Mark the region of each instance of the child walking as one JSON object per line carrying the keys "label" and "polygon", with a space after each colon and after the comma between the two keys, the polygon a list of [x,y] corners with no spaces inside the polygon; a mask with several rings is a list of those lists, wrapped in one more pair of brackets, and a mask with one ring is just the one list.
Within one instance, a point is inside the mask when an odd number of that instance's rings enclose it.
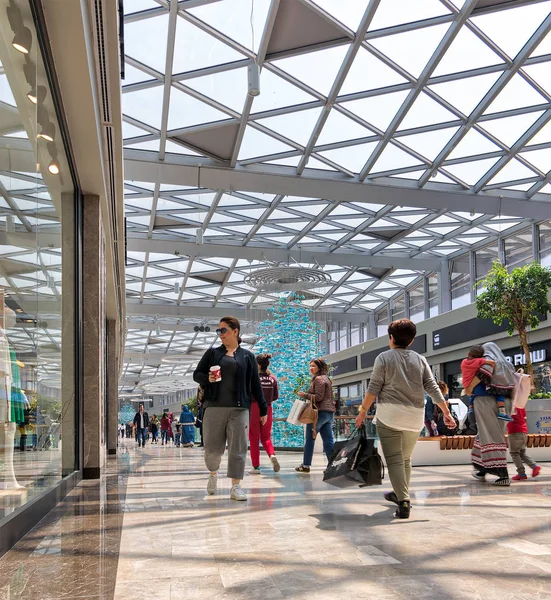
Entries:
{"label": "child walking", "polygon": [[528,465],[532,470],[532,477],[537,477],[541,471],[541,467],[533,461],[533,459],[526,453],[527,443],[528,429],[526,421],[526,412],[524,408],[517,408],[512,416],[512,420],[507,426],[508,430],[509,448],[510,453],[517,470],[517,475],[511,478],[514,481],[522,481],[528,479],[525,470],[524,463]]}
{"label": "child walking", "polygon": [[[464,394],[470,396],[469,401],[470,405],[468,414],[473,415],[473,405],[475,396],[472,395],[473,390],[480,381],[476,375],[480,368],[485,365],[495,367],[495,361],[484,357],[484,349],[482,345],[474,345],[469,351],[467,358],[462,361],[461,365],[462,381],[464,389]],[[505,407],[505,399],[501,396],[496,396],[496,402],[498,409],[498,419],[511,422],[512,420]]]}

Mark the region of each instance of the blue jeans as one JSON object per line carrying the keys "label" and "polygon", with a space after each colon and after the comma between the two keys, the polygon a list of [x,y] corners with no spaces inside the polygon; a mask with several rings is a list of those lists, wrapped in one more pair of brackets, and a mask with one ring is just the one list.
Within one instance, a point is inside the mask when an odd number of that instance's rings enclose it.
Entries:
{"label": "blue jeans", "polygon": [[181,439],[181,434],[179,433],[175,433],[175,445],[179,447],[181,444],[180,445]]}
{"label": "blue jeans", "polygon": [[[334,413],[329,411],[318,411],[318,420],[316,426],[316,431],[321,435],[323,442],[323,450],[328,459],[329,459],[333,451],[334,443],[332,428],[332,424],[334,420]],[[308,424],[306,427],[306,435],[303,460],[303,466],[311,466],[315,442],[312,436],[312,424]]]}
{"label": "blue jeans", "polygon": [[144,428],[137,428],[137,439],[139,447],[141,445],[145,446],[146,440],[146,429]]}
{"label": "blue jeans", "polygon": [[166,442],[167,445],[169,442],[169,435],[167,430],[162,430],[161,433],[161,437],[163,445]]}

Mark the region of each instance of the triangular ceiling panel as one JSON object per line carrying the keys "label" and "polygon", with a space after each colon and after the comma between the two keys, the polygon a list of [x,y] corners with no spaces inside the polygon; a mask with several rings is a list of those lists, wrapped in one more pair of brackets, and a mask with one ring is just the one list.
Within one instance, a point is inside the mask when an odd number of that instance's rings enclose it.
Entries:
{"label": "triangular ceiling panel", "polygon": [[228,107],[237,112],[241,113],[247,93],[247,69],[241,68],[214,73],[201,77],[185,80],[183,83],[187,86],[214,100],[219,103]]}
{"label": "triangular ceiling panel", "polygon": [[406,90],[397,92],[345,102],[341,104],[342,107],[349,110],[358,116],[379,129],[385,131],[408,94]]}
{"label": "triangular ceiling panel", "polygon": [[321,145],[350,140],[356,139],[373,135],[371,131],[346,116],[337,110],[333,109],[330,113],[317,140],[316,145]]}
{"label": "triangular ceiling panel", "polygon": [[300,145],[306,146],[321,112],[321,108],[313,108],[259,120],[258,123],[262,125]]}
{"label": "triangular ceiling panel", "polygon": [[475,108],[497,80],[501,73],[492,73],[436,84],[429,86],[429,88],[455,107],[465,115],[470,115]]}
{"label": "triangular ceiling panel", "polygon": [[279,7],[268,47],[268,55],[287,51],[339,39],[344,37],[342,30],[324,18],[317,12],[301,2],[294,0],[280,0]]}
{"label": "triangular ceiling panel", "polygon": [[530,127],[543,113],[540,111],[537,112],[486,121],[480,123],[481,127],[492,134],[510,148]]}
{"label": "triangular ceiling panel", "polygon": [[499,151],[501,148],[495,144],[486,137],[474,129],[470,129],[449,155],[448,159],[460,158],[490,152]]}
{"label": "triangular ceiling panel", "polygon": [[[126,56],[130,57],[150,67],[163,74],[166,64],[166,54],[168,34],[168,23],[169,19],[168,10],[164,14],[151,18],[127,22],[124,27],[124,48]],[[148,40],[153,43],[144,43],[144,40]]]}
{"label": "triangular ceiling panel", "polygon": [[204,152],[208,155],[212,155],[228,161],[231,157],[239,128],[239,123],[230,123],[208,129],[203,129],[200,131],[183,134],[176,138],[184,143],[189,144],[197,150]]}
{"label": "triangular ceiling panel", "polygon": [[315,101],[316,98],[271,71],[267,65],[261,70],[260,79],[261,93],[254,98],[251,114],[258,113],[283,107],[297,105]]}
{"label": "triangular ceiling panel", "polygon": [[457,117],[425,93],[424,92],[419,95],[410,108],[399,127],[400,130],[414,128],[451,121],[456,121]]}
{"label": "triangular ceiling panel", "polygon": [[376,146],[376,142],[363,144],[341,148],[321,152],[317,153],[325,157],[352,172],[359,173],[367,161],[372,152]]}
{"label": "triangular ceiling panel", "polygon": [[168,119],[168,130],[182,129],[196,125],[224,120],[229,118],[228,114],[224,113],[197,99],[172,87],[170,97],[170,103]]}
{"label": "triangular ceiling panel", "polygon": [[446,166],[446,170],[460,179],[468,185],[475,185],[480,178],[497,162],[497,159],[484,159],[486,160],[475,161],[453,165]]}
{"label": "triangular ceiling panel", "polygon": [[377,173],[423,164],[419,160],[391,143],[389,142],[371,169],[370,173]]}
{"label": "triangular ceiling panel", "polygon": [[445,129],[397,138],[401,142],[417,152],[429,160],[434,160],[439,153],[446,145],[456,132],[458,128],[449,128]]}

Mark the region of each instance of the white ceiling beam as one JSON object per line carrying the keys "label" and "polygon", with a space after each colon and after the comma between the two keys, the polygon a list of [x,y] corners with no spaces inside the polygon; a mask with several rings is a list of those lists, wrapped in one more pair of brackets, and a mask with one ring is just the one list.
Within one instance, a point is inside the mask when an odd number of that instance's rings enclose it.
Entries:
{"label": "white ceiling beam", "polygon": [[192,242],[185,242],[174,239],[147,239],[136,234],[127,240],[128,250],[136,252],[150,252],[174,255],[176,251],[181,255],[194,258],[207,257],[223,257],[232,259],[239,258],[247,260],[261,260],[265,259],[274,262],[286,262],[293,260],[303,264],[336,265],[350,267],[370,267],[412,269],[423,271],[435,271],[440,269],[441,260],[437,258],[412,258],[396,256],[373,256],[367,253],[345,253],[336,251],[331,253],[327,250],[319,249],[314,251],[307,249],[289,249],[266,246],[246,246],[226,244],[204,244],[200,245]]}
{"label": "white ceiling beam", "polygon": [[476,193],[466,190],[458,190],[456,186],[432,183],[418,189],[416,182],[389,179],[372,182],[362,182],[332,173],[306,169],[302,176],[297,176],[294,168],[269,165],[227,168],[207,159],[173,156],[161,163],[147,153],[139,150],[125,150],[125,175],[128,180],[159,182],[174,185],[198,185],[200,164],[201,186],[212,189],[236,190],[248,192],[281,194],[304,197],[329,199],[340,202],[364,202],[398,206],[405,206],[465,212],[475,211],[495,215],[499,214],[538,219],[548,219],[551,209],[551,202],[544,196],[535,195],[532,200],[528,200],[523,192],[500,190]]}

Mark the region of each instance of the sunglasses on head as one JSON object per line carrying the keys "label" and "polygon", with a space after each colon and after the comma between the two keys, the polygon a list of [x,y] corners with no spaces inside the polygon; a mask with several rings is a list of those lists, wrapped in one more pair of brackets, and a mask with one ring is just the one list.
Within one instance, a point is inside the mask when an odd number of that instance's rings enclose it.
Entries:
{"label": "sunglasses on head", "polygon": [[224,327],[216,329],[216,334],[218,335],[222,334],[226,334],[228,332],[228,328]]}

